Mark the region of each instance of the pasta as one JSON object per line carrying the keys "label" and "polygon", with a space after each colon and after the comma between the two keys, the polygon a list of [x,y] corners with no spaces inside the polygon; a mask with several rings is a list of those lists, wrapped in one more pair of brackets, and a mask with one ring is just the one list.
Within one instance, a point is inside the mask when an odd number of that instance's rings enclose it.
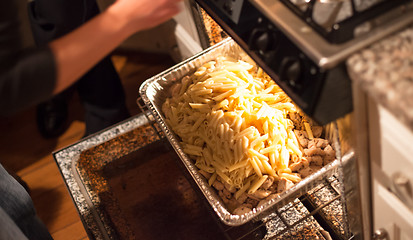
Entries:
{"label": "pasta", "polygon": [[[246,62],[223,57],[216,60],[208,62],[202,66],[191,76],[183,80],[179,94],[167,100],[164,104],[163,109],[173,109],[164,111],[172,130],[181,138],[184,145],[184,151],[195,160],[200,158],[205,159],[196,163],[203,169],[214,168],[217,174],[233,187],[240,189],[245,186],[247,178],[254,173],[261,178],[263,174],[278,177],[276,172],[281,169],[288,168],[288,163],[291,155],[302,156],[297,140],[293,138],[293,126],[287,118],[287,114],[292,111],[297,111],[289,99],[271,79],[265,78],[262,71],[254,73],[254,67]],[[191,139],[198,139],[202,139],[205,144],[196,148],[189,143]],[[251,185],[249,192],[254,192],[255,186]],[[238,169],[237,174],[228,174],[234,171]],[[251,167],[254,171],[246,170]]]}
{"label": "pasta", "polygon": [[[213,61],[207,62],[191,75],[184,77],[172,93],[172,97],[166,99],[162,107],[168,125],[181,139],[184,152],[192,159],[200,170],[212,175],[208,180],[209,186],[219,180],[231,189],[235,189],[234,194],[235,199],[239,200],[246,194],[253,196],[267,181],[281,179],[295,183],[301,180],[300,174],[293,172],[292,167],[297,171],[299,163],[306,161],[302,145],[295,132],[295,123],[289,117],[299,111],[284,92],[261,70],[246,62],[225,57],[220,57]],[[309,125],[306,121],[305,129],[313,140],[314,137]]]}

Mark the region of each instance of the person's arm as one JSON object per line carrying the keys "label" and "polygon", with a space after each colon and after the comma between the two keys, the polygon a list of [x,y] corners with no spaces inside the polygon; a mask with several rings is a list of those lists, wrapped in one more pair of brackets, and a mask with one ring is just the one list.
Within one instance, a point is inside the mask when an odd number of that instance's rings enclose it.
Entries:
{"label": "person's arm", "polygon": [[115,49],[118,45],[135,32],[151,28],[169,19],[179,12],[178,4],[181,0],[118,0],[106,10],[74,31],[62,37],[51,42],[49,45],[56,59],[57,71],[57,79],[53,93],[57,93],[63,90],[72,84],[105,56]]}
{"label": "person's arm", "polygon": [[48,47],[40,48],[23,49],[19,42],[20,38],[18,30],[18,13],[15,1],[0,1],[0,116],[10,115],[24,108],[38,103],[63,90],[71,85],[128,37],[135,32],[153,27],[169,19],[179,11],[178,4],[181,0],[118,0],[102,13],[79,28],[68,34],[51,42]]}

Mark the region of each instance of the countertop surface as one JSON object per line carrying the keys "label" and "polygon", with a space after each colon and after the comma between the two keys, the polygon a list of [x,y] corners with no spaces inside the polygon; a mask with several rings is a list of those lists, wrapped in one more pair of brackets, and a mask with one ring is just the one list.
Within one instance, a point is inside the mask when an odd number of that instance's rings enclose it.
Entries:
{"label": "countertop surface", "polygon": [[347,61],[347,66],[349,74],[354,82],[360,85],[362,89],[378,103],[382,105],[389,111],[407,127],[413,131],[413,26],[410,26],[374,44],[351,56]]}

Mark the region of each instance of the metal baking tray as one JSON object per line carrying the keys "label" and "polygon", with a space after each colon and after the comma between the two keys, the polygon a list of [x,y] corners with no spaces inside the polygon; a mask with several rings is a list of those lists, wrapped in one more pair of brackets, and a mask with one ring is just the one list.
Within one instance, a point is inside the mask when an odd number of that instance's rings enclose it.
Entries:
{"label": "metal baking tray", "polygon": [[212,187],[210,187],[205,179],[198,171],[192,160],[184,153],[179,139],[167,125],[161,109],[166,98],[170,96],[169,88],[177,81],[180,81],[182,77],[192,73],[204,63],[223,55],[254,63],[244,51],[231,38],[227,38],[219,43],[180,63],[155,76],[146,80],[140,87],[139,91],[141,99],[148,110],[148,117],[155,120],[166,137],[182,161],[183,164],[221,221],[227,225],[232,226],[238,226],[246,223],[252,220],[259,220],[270,214],[276,209],[286,204],[303,195],[308,191],[322,182],[324,178],[336,173],[337,168],[353,156],[353,152],[349,151],[345,156],[341,156],[340,146],[337,125],[333,123],[325,127],[328,132],[326,135],[332,142],[332,146],[336,151],[336,160],[325,166],[320,170],[304,179],[288,190],[282,193],[277,197],[243,215],[236,215],[229,212],[225,205]]}

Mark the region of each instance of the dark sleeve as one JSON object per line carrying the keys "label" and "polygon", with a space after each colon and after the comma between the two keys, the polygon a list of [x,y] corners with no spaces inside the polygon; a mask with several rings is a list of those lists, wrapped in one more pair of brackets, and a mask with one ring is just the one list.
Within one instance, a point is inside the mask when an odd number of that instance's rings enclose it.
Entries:
{"label": "dark sleeve", "polygon": [[54,88],[56,79],[56,66],[53,54],[48,47],[41,48],[25,49],[22,48],[21,39],[19,28],[18,10],[15,4],[14,0],[8,1],[0,1],[0,115],[6,115],[11,114],[26,107],[36,104],[50,97]]}

